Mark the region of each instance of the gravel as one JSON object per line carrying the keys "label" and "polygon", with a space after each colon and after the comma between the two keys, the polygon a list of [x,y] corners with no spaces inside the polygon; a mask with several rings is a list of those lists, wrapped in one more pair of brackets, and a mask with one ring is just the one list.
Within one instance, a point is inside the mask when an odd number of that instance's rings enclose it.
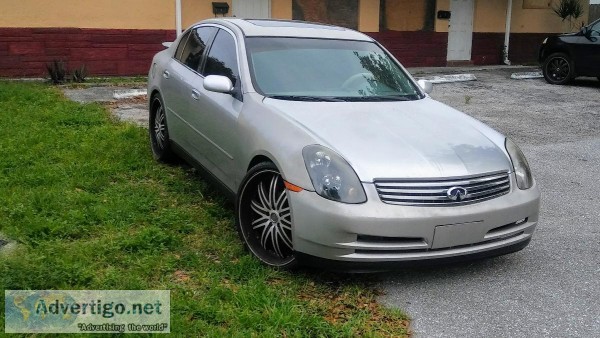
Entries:
{"label": "gravel", "polygon": [[600,229],[597,224],[600,216],[600,82],[595,79],[580,79],[570,86],[551,86],[542,79],[510,80],[512,69],[496,69],[474,73],[479,81],[435,85],[432,97],[478,118],[515,140],[526,154],[543,195],[539,225],[530,245],[519,253],[470,263],[399,271],[386,275],[380,285],[386,294],[379,299],[387,305],[405,310],[413,319],[413,329],[416,337],[600,337]]}

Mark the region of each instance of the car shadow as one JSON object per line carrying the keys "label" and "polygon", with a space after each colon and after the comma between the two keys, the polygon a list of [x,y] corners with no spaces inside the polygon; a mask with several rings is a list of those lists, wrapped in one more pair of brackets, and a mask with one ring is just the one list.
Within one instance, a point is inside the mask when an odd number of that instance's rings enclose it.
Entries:
{"label": "car shadow", "polygon": [[518,266],[522,265],[526,252],[519,252],[492,258],[487,258],[464,262],[459,262],[441,265],[431,265],[419,267],[400,268],[392,270],[372,272],[351,273],[340,271],[334,272],[321,270],[317,267],[301,267],[298,272],[317,283],[334,286],[353,285],[376,286],[382,283],[390,282],[406,286],[425,283],[434,283],[438,282],[443,283],[453,280],[462,280],[467,276],[470,278],[475,278],[487,276],[491,274],[498,274],[504,271],[511,270]]}
{"label": "car shadow", "polygon": [[569,85],[572,86],[580,87],[595,88],[599,88],[600,90],[600,80],[597,79],[592,77],[581,77],[573,80]]}

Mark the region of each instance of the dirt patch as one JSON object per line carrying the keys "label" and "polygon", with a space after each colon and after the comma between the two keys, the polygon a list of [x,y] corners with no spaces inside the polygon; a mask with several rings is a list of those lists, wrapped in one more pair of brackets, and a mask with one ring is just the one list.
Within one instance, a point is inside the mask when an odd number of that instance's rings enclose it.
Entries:
{"label": "dirt patch", "polygon": [[124,99],[116,101],[106,102],[103,104],[108,107],[115,116],[120,120],[132,122],[143,127],[147,127],[148,123],[147,95]]}
{"label": "dirt patch", "polygon": [[106,106],[117,119],[131,122],[143,127],[147,127],[148,122],[147,101],[147,95],[142,95],[120,99],[115,99],[115,92],[125,92],[133,90],[133,88],[110,86],[99,86],[95,87],[73,88],[62,88],[66,97],[76,102],[85,103],[97,102]]}

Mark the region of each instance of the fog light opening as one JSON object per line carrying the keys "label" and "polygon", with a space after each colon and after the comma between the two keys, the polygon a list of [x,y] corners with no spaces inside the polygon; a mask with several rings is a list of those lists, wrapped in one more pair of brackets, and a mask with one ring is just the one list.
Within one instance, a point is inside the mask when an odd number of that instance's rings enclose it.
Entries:
{"label": "fog light opening", "polygon": [[527,222],[528,218],[524,218],[524,219],[519,220],[515,222],[515,225],[521,225]]}

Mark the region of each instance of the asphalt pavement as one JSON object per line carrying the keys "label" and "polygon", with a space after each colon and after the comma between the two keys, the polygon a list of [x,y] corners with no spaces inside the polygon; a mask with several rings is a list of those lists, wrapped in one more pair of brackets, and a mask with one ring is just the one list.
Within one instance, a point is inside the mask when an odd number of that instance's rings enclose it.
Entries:
{"label": "asphalt pavement", "polygon": [[470,263],[396,271],[384,276],[380,286],[386,294],[379,299],[387,305],[405,310],[413,319],[413,329],[415,337],[600,337],[600,81],[591,78],[581,79],[568,86],[551,86],[542,79],[514,80],[509,78],[514,69],[498,68],[473,72],[479,80],[435,85],[432,97],[479,119],[513,139],[525,153],[542,192],[541,212],[538,227],[530,245],[518,253]]}

